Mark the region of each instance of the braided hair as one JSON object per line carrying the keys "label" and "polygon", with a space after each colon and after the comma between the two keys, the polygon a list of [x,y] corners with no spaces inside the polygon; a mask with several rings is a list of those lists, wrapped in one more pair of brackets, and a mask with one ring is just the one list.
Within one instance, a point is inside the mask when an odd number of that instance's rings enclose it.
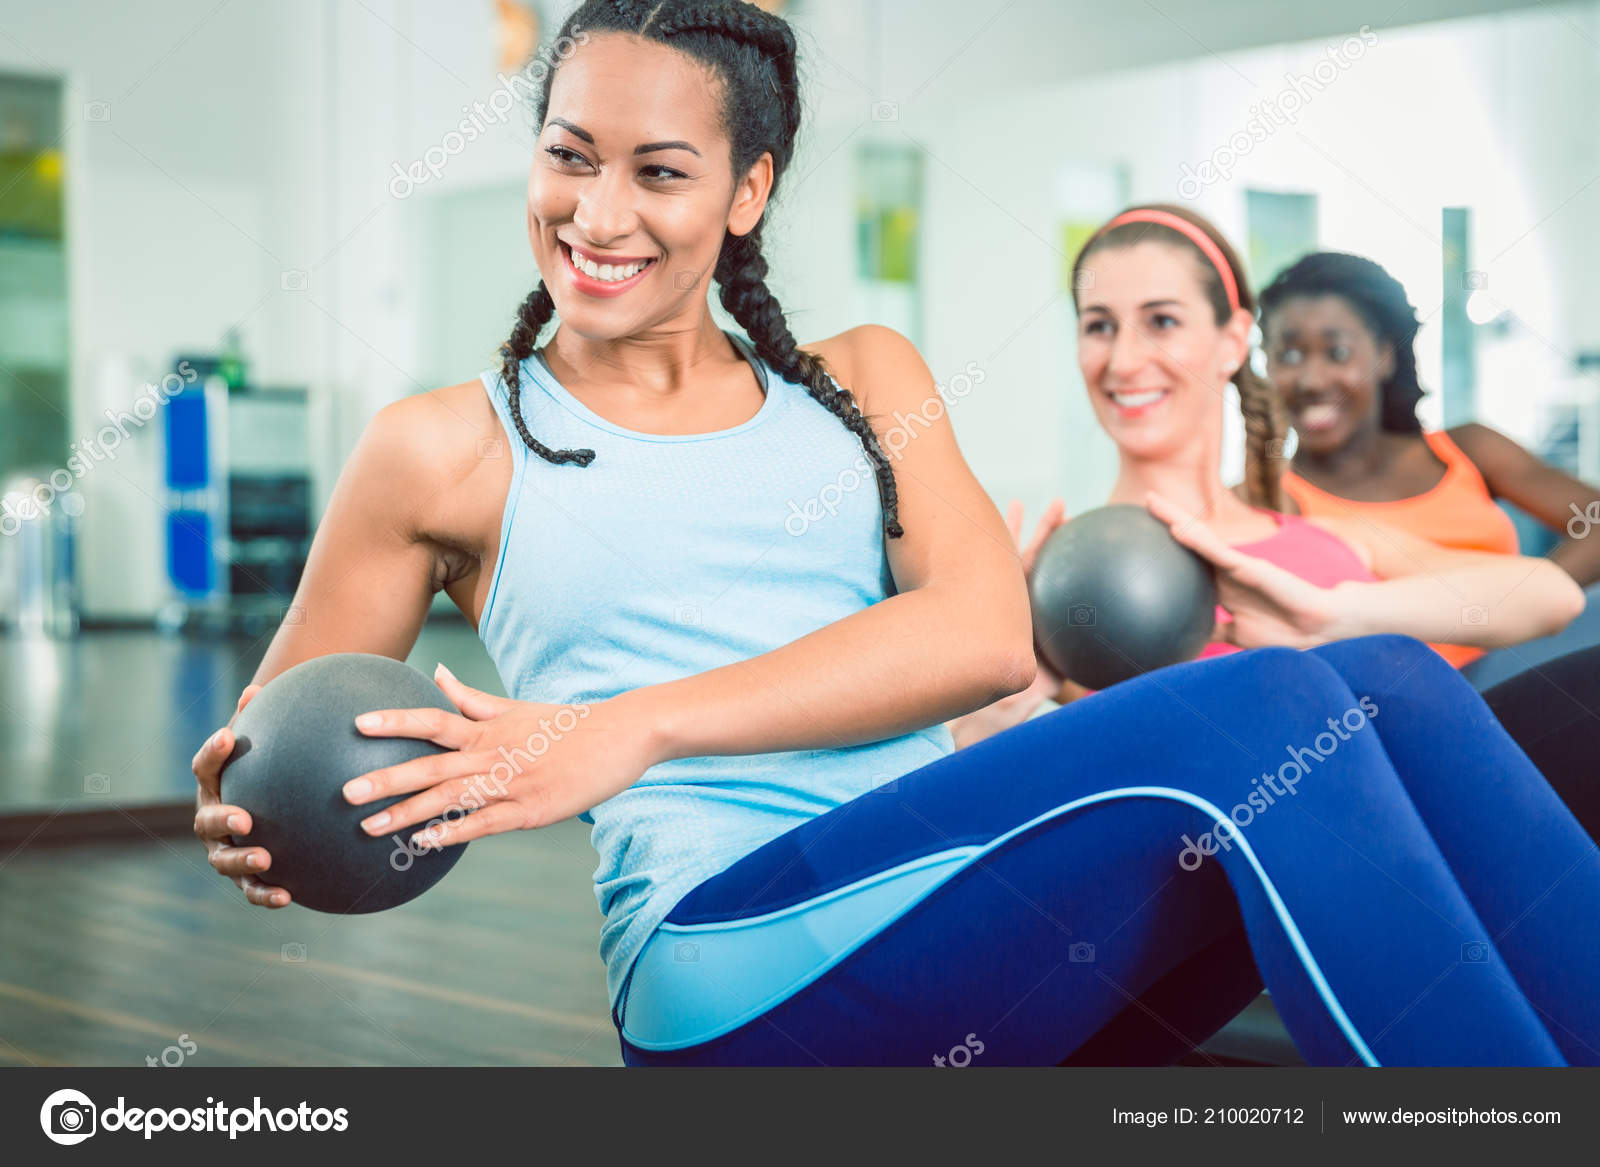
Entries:
{"label": "braided hair", "polygon": [[1393,371],[1379,387],[1381,429],[1402,434],[1421,434],[1422,428],[1415,409],[1423,394],[1417,371],[1415,341],[1421,324],[1402,284],[1376,262],[1357,255],[1333,252],[1317,252],[1305,256],[1281,272],[1263,291],[1260,297],[1263,329],[1269,316],[1291,298],[1333,296],[1341,298],[1368,328],[1381,350],[1386,345],[1393,353]]}
{"label": "braided hair", "polygon": [[[733,174],[743,175],[764,152],[772,155],[774,192],[792,157],[801,114],[795,38],[787,22],[739,0],[587,0],[565,21],[558,38],[617,31],[674,46],[712,69],[721,80],[722,124],[730,143]],[[823,359],[798,348],[780,305],[765,282],[769,268],[761,250],[764,219],[745,235],[725,234],[714,272],[722,306],[744,330],[758,355],[788,381],[800,384],[859,438],[874,468],[888,538],[901,537],[896,483],[888,457],[850,392],[833,380]],[[511,335],[499,351],[512,414],[521,439],[535,454],[554,464],[590,465],[596,455],[592,449],[552,450],[530,435],[520,409],[520,365],[532,355],[541,331],[554,315],[555,304],[542,280],[519,306]],[[554,71],[546,70],[535,103],[536,122],[543,127]]]}
{"label": "braided hair", "polygon": [[[1254,506],[1283,511],[1285,500],[1281,483],[1286,427],[1281,404],[1268,383],[1253,370],[1248,359],[1230,377],[1238,392],[1246,438],[1244,482],[1248,500]],[[1156,223],[1134,221],[1095,233],[1080,251],[1071,273],[1075,307],[1077,303],[1080,270],[1089,256],[1101,250],[1130,247],[1143,241],[1158,241],[1183,249],[1195,257],[1201,276],[1202,284],[1219,327],[1227,323],[1234,310],[1217,269],[1193,241],[1176,229]],[[1159,211],[1182,218],[1201,230],[1216,246],[1228,264],[1237,288],[1239,306],[1253,312],[1257,304],[1237,252],[1208,220],[1185,208],[1161,203],[1128,209]]]}

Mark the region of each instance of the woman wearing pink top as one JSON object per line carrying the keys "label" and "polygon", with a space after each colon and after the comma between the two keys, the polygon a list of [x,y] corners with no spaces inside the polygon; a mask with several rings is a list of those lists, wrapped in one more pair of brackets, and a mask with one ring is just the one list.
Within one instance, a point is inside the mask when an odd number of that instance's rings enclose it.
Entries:
{"label": "woman wearing pink top", "polygon": [[[1582,610],[1583,596],[1570,577],[1548,560],[1444,548],[1405,532],[1347,520],[1284,515],[1281,452],[1284,427],[1277,397],[1247,362],[1255,302],[1237,257],[1213,226],[1184,208],[1137,207],[1110,220],[1086,244],[1074,267],[1079,364],[1097,419],[1119,448],[1119,475],[1106,502],[1147,504],[1181,541],[1216,565],[1220,604],[1217,632],[1205,656],[1263,644],[1301,647],[1380,632],[1486,648],[1509,645],[1560,630]],[[950,723],[958,745],[970,744],[1028,718],[1051,696],[1066,701],[1085,692],[1040,664],[1033,687]],[[1246,427],[1246,479],[1237,495],[1220,479],[1225,386],[1235,384]],[[1028,571],[1042,541],[1065,520],[1059,500],[1050,507],[1029,543],[1021,544],[1021,507],[1013,502],[1008,518]]]}

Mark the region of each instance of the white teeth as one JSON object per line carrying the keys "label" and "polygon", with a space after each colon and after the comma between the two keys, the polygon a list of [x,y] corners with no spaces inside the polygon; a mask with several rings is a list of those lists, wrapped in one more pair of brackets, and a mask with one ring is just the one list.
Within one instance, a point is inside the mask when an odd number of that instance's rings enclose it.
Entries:
{"label": "white teeth", "polygon": [[1321,428],[1331,425],[1338,419],[1339,411],[1335,406],[1322,404],[1305,407],[1300,413],[1299,423],[1307,428]]}
{"label": "white teeth", "polygon": [[1113,399],[1120,406],[1126,408],[1136,408],[1152,404],[1161,399],[1165,394],[1165,390],[1155,390],[1138,393],[1112,393]]}
{"label": "white teeth", "polygon": [[642,270],[651,261],[641,261],[626,265],[600,264],[569,251],[573,265],[578,270],[582,271],[591,278],[606,282],[618,282],[631,278]]}

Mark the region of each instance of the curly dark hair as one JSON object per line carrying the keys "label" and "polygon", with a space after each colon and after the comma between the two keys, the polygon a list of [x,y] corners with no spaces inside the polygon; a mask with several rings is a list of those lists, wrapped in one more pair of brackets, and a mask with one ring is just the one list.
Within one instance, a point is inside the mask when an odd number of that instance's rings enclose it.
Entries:
{"label": "curly dark hair", "polygon": [[[721,81],[722,124],[731,144],[731,164],[734,175],[743,175],[764,152],[773,160],[773,195],[791,159],[801,116],[795,37],[787,23],[753,5],[735,0],[587,0],[569,16],[559,32],[557,44],[583,34],[617,32],[669,44],[711,68]],[[713,277],[720,287],[720,303],[747,334],[758,355],[789,381],[800,384],[859,438],[874,467],[888,538],[901,537],[895,479],[886,454],[850,392],[833,380],[822,358],[799,349],[779,303],[764,282],[769,268],[761,250],[764,219],[746,235],[725,234]],[[533,354],[540,332],[553,316],[555,305],[543,281],[521,303],[509,339],[499,350],[513,418],[527,448],[551,463],[588,466],[596,455],[592,449],[552,450],[530,435],[520,409],[520,364]],[[554,70],[545,70],[534,108],[541,130],[546,117]]]}
{"label": "curly dark hair", "polygon": [[[1246,433],[1245,488],[1251,505],[1281,511],[1285,504],[1281,480],[1286,429],[1281,406],[1274,391],[1245,361],[1230,377],[1238,392]],[[1136,220],[1106,230],[1103,226],[1084,246],[1075,260],[1072,275],[1074,306],[1078,301],[1079,271],[1088,257],[1099,250],[1130,247],[1140,242],[1155,240],[1183,249],[1196,259],[1205,292],[1219,326],[1225,324],[1234,312],[1219,273],[1195,242],[1170,226]],[[1196,213],[1177,205],[1153,204],[1127,209],[1160,211],[1183,219],[1200,229],[1216,245],[1230,267],[1237,288],[1240,307],[1254,312],[1255,301],[1244,267],[1235,250],[1213,224]]]}
{"label": "curly dark hair", "polygon": [[1394,371],[1379,385],[1381,429],[1397,433],[1419,434],[1423,431],[1415,410],[1423,395],[1417,371],[1415,343],[1420,323],[1402,284],[1375,261],[1350,253],[1318,252],[1306,255],[1278,275],[1261,293],[1261,322],[1264,330],[1270,316],[1291,298],[1336,296],[1345,301],[1371,332],[1380,349],[1386,345],[1393,353]]}

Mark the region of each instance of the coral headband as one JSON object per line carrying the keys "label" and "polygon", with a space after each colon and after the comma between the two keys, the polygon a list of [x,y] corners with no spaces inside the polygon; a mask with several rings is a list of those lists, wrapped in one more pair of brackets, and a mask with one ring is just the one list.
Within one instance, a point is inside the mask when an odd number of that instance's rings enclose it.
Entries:
{"label": "coral headband", "polygon": [[1102,228],[1102,234],[1127,223],[1144,222],[1164,226],[1185,236],[1205,255],[1217,272],[1225,288],[1230,306],[1235,312],[1241,307],[1236,279],[1230,266],[1218,245],[1200,228],[1186,219],[1168,212],[1152,209],[1136,209],[1116,216]]}

